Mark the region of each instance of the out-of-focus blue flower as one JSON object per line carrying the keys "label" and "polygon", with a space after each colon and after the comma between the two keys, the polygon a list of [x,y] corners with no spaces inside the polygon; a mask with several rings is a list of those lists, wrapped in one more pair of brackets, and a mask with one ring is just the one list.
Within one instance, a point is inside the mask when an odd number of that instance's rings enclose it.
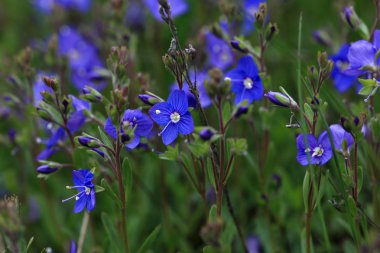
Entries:
{"label": "out-of-focus blue flower", "polygon": [[349,63],[347,55],[350,47],[348,44],[343,44],[341,48],[339,50],[337,54],[333,55],[329,58],[334,62],[334,66],[330,76],[333,80],[334,84],[336,88],[339,92],[344,92],[354,85],[356,83],[356,79],[357,77],[353,75],[349,75],[345,73],[345,69],[346,69]]}
{"label": "out-of-focus blue flower", "polygon": [[[169,5],[170,3],[171,9],[171,13],[172,17],[175,17],[184,14],[188,9],[188,5],[186,1],[184,0],[168,0]],[[144,0],[144,2],[146,6],[149,10],[155,19],[162,21],[161,16],[159,12],[159,8],[160,6],[157,0]]]}
{"label": "out-of-focus blue flower", "polygon": [[[122,120],[120,124],[120,132],[123,140],[123,135],[127,135],[126,134],[127,130],[131,130],[134,129],[134,138],[129,141],[129,136],[125,136],[124,139],[129,142],[126,146],[127,148],[132,149],[136,148],[139,145],[141,137],[147,137],[151,131],[153,126],[153,123],[150,118],[139,110],[125,110]],[[105,130],[109,136],[115,139],[117,138],[117,129],[113,124],[110,118],[107,118],[104,127]]]}
{"label": "out-of-focus blue flower", "polygon": [[253,101],[263,98],[264,88],[255,63],[251,56],[245,56],[240,59],[237,67],[226,74],[226,78],[230,79],[232,86],[231,90],[235,95],[235,104],[238,104],[246,99],[250,104]]}
{"label": "out-of-focus blue flower", "polygon": [[75,241],[73,239],[70,244],[70,248],[69,253],[77,253],[77,246]]}
{"label": "out-of-focus blue flower", "polygon": [[249,253],[260,253],[261,251],[261,243],[259,237],[255,235],[251,235],[247,237],[246,241],[246,245],[248,252]]}
{"label": "out-of-focus blue flower", "polygon": [[80,12],[85,12],[89,10],[91,6],[91,0],[33,0],[33,4],[37,10],[38,10],[44,13],[49,14],[52,12],[55,5],[62,7],[65,9],[74,9]]}
{"label": "out-of-focus blue flower", "polygon": [[246,34],[254,30],[255,17],[255,13],[258,11],[260,3],[264,3],[267,1],[265,0],[244,0],[244,4],[243,9],[244,13],[243,22],[243,33]]}
{"label": "out-of-focus blue flower", "polygon": [[185,92],[181,90],[173,90],[169,96],[166,102],[162,102],[155,105],[148,111],[154,121],[158,124],[164,126],[164,129],[158,134],[162,136],[163,143],[167,145],[171,144],[177,137],[179,133],[186,135],[192,133],[194,129],[194,124],[193,119],[191,114],[188,110],[188,100]]}
{"label": "out-of-focus blue flower", "polygon": [[[205,71],[200,71],[196,73],[197,88],[199,92],[199,97],[200,103],[203,108],[206,108],[212,104],[212,102],[208,95],[206,90],[204,86],[204,82],[208,79],[208,73]],[[197,104],[196,100],[194,96],[190,91],[187,82],[185,82],[182,88],[183,91],[185,91],[188,98],[188,106],[191,107],[196,108]],[[194,72],[190,72],[190,78],[193,83],[194,83],[195,79]],[[178,90],[178,85],[176,84],[171,85],[171,90]]]}
{"label": "out-of-focus blue flower", "polygon": [[[352,135],[344,129],[341,125],[337,124],[334,124],[330,126],[330,129],[332,136],[335,149],[336,149],[343,153],[344,152],[349,152],[349,150],[352,146],[354,143],[354,139]],[[344,141],[346,142],[346,146],[347,150],[343,150],[343,149],[342,145]]]}
{"label": "out-of-focus blue flower", "polygon": [[[323,131],[319,136],[318,140],[311,134],[304,135],[302,134],[298,135],[296,142],[297,144],[298,152],[297,157],[297,161],[303,166],[308,166],[310,158],[310,164],[313,164],[321,166],[328,162],[332,156],[332,149],[327,131]],[[307,141],[307,145],[305,142],[305,136]]]}
{"label": "out-of-focus blue flower", "polygon": [[128,4],[125,16],[125,22],[126,26],[136,30],[137,31],[141,30],[140,31],[144,28],[145,24],[145,19],[144,12],[142,4],[138,1],[132,1],[128,3]]}
{"label": "out-of-focus blue flower", "polygon": [[68,26],[63,26],[60,30],[58,36],[58,44],[59,54],[68,58],[72,74],[71,79],[74,85],[80,90],[86,85],[96,88],[100,90],[105,87],[106,83],[101,81],[96,83],[94,76],[96,74],[96,70],[104,67],[103,63],[100,59],[98,55],[96,47],[92,44],[83,38],[84,37],[73,28]]}
{"label": "out-of-focus blue flower", "polygon": [[74,212],[77,213],[82,211],[86,207],[88,211],[92,211],[96,204],[95,193],[95,188],[92,182],[94,175],[92,172],[87,169],[82,169],[80,170],[73,170],[72,174],[73,178],[74,186],[67,186],[68,189],[77,189],[79,192],[73,196],[62,201],[65,202],[74,198],[76,201],[74,207]]}
{"label": "out-of-focus blue flower", "polygon": [[[346,74],[355,75],[360,75],[365,73],[369,71],[368,68],[375,68],[379,66],[380,60],[379,58],[375,63],[375,57],[377,52],[380,48],[380,30],[376,30],[374,33],[374,38],[373,43],[369,42],[365,40],[360,40],[351,44],[347,55],[349,63],[349,66],[345,72]],[[364,66],[367,69],[363,69]]]}
{"label": "out-of-focus blue flower", "polygon": [[[41,92],[43,91],[47,91],[53,94],[53,90],[44,83],[43,78],[43,77],[47,75],[42,72],[39,72],[36,77],[36,79],[34,83],[33,84],[34,105],[36,106],[42,101],[42,97]],[[49,75],[50,77],[54,77],[54,75]]]}
{"label": "out-of-focus blue flower", "polygon": [[50,174],[58,170],[58,168],[49,166],[48,164],[45,164],[40,166],[36,169],[38,173],[46,174]]}
{"label": "out-of-focus blue flower", "polygon": [[230,46],[227,42],[220,38],[219,38],[210,32],[207,32],[205,35],[206,44],[208,56],[208,58],[210,66],[219,68],[223,70],[224,70],[232,65],[234,59],[232,50]]}

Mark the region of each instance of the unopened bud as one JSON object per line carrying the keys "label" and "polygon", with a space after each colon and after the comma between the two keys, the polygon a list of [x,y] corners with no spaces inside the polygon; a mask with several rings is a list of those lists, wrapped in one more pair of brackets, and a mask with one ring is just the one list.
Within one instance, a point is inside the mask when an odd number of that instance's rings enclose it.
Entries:
{"label": "unopened bud", "polygon": [[103,100],[103,96],[95,89],[89,86],[85,86],[82,90],[83,95],[81,97],[86,100],[90,102],[95,103],[102,102]]}

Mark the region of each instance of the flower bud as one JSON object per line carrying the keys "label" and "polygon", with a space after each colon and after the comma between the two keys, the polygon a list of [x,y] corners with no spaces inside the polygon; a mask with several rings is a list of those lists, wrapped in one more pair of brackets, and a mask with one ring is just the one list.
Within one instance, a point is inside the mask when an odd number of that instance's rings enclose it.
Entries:
{"label": "flower bud", "polygon": [[274,35],[278,33],[279,30],[277,24],[275,23],[269,23],[269,25],[267,27],[266,36],[266,40],[269,41],[273,38]]}
{"label": "flower bud", "polygon": [[100,141],[95,138],[87,136],[79,136],[75,138],[76,142],[83,146],[91,148],[97,148],[101,146],[101,145]]}
{"label": "flower bud", "polygon": [[54,78],[52,78],[45,76],[42,77],[44,84],[45,82],[45,85],[49,87],[54,91],[55,91],[55,92],[59,90],[59,85],[56,79]]}
{"label": "flower bud", "polygon": [[205,128],[203,129],[199,132],[199,134],[200,138],[205,141],[206,141],[210,140],[214,135],[216,133],[209,128]]}
{"label": "flower bud", "polygon": [[242,53],[247,53],[248,51],[248,49],[244,47],[243,43],[239,42],[241,41],[236,40],[232,40],[230,43],[232,47],[233,48],[237,50]]}
{"label": "flower bud", "polygon": [[154,105],[160,102],[161,102],[163,101],[159,99],[159,98],[149,94],[139,94],[138,96],[141,101],[147,105],[153,106]]}
{"label": "flower bud", "polygon": [[327,32],[326,32],[322,30],[317,30],[313,32],[313,37],[316,42],[323,46],[328,47],[332,45],[332,42],[330,37]]}
{"label": "flower bud", "polygon": [[85,86],[82,90],[83,96],[82,94],[82,98],[90,102],[95,103],[102,102],[103,100],[103,96],[95,89],[89,86]]}
{"label": "flower bud", "polygon": [[91,150],[95,152],[104,158],[105,157],[105,153],[99,149],[97,148],[91,148]]}
{"label": "flower bud", "polygon": [[37,110],[37,114],[43,119],[47,121],[52,121],[52,118],[50,114],[47,110],[40,107],[37,107],[36,110]]}
{"label": "flower bud", "polygon": [[296,109],[298,108],[298,104],[290,97],[280,92],[274,92],[270,91],[267,93],[263,95],[268,98],[272,103],[279,106],[286,107],[294,109]]}
{"label": "flower bud", "polygon": [[45,174],[50,174],[58,170],[58,168],[54,167],[52,167],[48,164],[44,164],[40,166],[36,169],[38,173]]}
{"label": "flower bud", "polygon": [[41,91],[40,93],[42,97],[42,100],[48,104],[53,104],[55,103],[54,99],[52,95],[49,91],[45,90]]}
{"label": "flower bud", "polygon": [[346,6],[344,9],[344,16],[345,20],[349,26],[353,29],[355,29],[358,25],[361,22],[352,6]]}
{"label": "flower bud", "polygon": [[239,107],[236,111],[234,116],[235,118],[239,118],[241,116],[245,114],[247,114],[247,113],[249,109],[249,108],[250,107],[246,106],[243,105]]}

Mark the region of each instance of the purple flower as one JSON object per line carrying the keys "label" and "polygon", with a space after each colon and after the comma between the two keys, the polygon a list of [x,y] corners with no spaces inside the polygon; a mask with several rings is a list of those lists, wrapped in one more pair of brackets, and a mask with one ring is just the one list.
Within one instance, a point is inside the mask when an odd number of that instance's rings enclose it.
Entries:
{"label": "purple flower", "polygon": [[53,11],[54,6],[57,5],[62,7],[65,9],[74,9],[81,12],[85,12],[89,10],[91,5],[91,0],[33,0],[33,4],[37,10],[38,10],[44,13],[49,14]]}
{"label": "purple flower", "polygon": [[[170,3],[171,9],[171,13],[172,17],[175,17],[181,15],[187,11],[188,9],[188,5],[186,1],[184,0],[168,0],[169,5]],[[159,12],[159,8],[160,6],[157,0],[144,0],[144,2],[146,6],[150,11],[153,16],[156,20],[162,21],[161,16]]]}
{"label": "purple flower", "polygon": [[206,128],[202,129],[199,133],[200,138],[203,140],[207,141],[211,139],[214,135],[215,134],[214,131],[213,131],[209,128]]}
{"label": "purple flower", "polygon": [[[306,166],[309,164],[313,164],[321,166],[328,162],[332,156],[332,150],[327,131],[323,131],[319,136],[318,140],[311,134],[304,135],[302,134],[298,135],[297,140],[296,139],[298,149],[297,160],[302,166]],[[305,142],[305,137],[307,141],[307,145]],[[310,158],[310,163],[308,162]]]}
{"label": "purple flower", "polygon": [[[335,149],[336,149],[343,153],[349,151],[349,150],[354,143],[354,140],[351,134],[345,130],[344,129],[341,125],[337,124],[335,124],[330,126],[330,129],[332,136]],[[346,142],[346,146],[347,150],[343,150],[343,149],[342,145],[344,141]]]}
{"label": "purple flower", "polygon": [[55,167],[51,167],[47,164],[42,165],[40,166],[36,169],[38,173],[46,174],[50,174],[58,170],[59,169]]}
{"label": "purple flower", "polygon": [[187,97],[185,92],[181,90],[173,90],[170,95],[166,102],[162,102],[155,105],[148,111],[153,120],[158,124],[164,126],[164,129],[158,134],[162,136],[163,143],[167,145],[171,144],[177,137],[179,133],[185,135],[192,133],[194,129],[194,124],[193,119],[191,114],[188,110],[188,102]]}
{"label": "purple flower", "polygon": [[74,198],[76,201],[74,207],[74,212],[77,213],[82,211],[86,207],[88,211],[92,211],[95,206],[96,201],[95,196],[95,188],[92,182],[93,178],[94,178],[94,174],[87,169],[83,169],[79,170],[73,170],[72,174],[73,178],[74,186],[67,186],[68,189],[77,189],[79,192],[73,196],[62,201],[65,202]]}
{"label": "purple flower", "polygon": [[261,99],[263,96],[264,88],[255,63],[251,56],[245,56],[240,59],[237,67],[226,74],[226,78],[230,79],[232,84],[232,88],[231,89],[234,94],[235,92],[235,104],[238,104],[244,100],[248,100],[248,103],[252,103],[252,101]]}
{"label": "purple flower", "polygon": [[298,108],[298,104],[290,97],[280,92],[274,92],[270,91],[263,95],[267,98],[274,104],[279,106],[286,107],[294,108]]}
{"label": "purple flower", "polygon": [[232,50],[229,44],[222,39],[217,37],[210,32],[207,32],[205,36],[206,42],[206,46],[208,55],[209,63],[212,67],[216,67],[221,69],[224,70],[232,65],[234,59]]}
{"label": "purple flower", "polygon": [[259,237],[255,235],[251,235],[247,237],[246,242],[246,246],[249,253],[260,253],[261,251],[261,243]]}
{"label": "purple flower", "polygon": [[[123,141],[129,141],[126,147],[130,149],[134,149],[139,145],[141,137],[145,137],[148,136],[152,129],[153,123],[150,118],[139,110],[126,110],[120,123],[120,133]],[[113,124],[110,118],[107,118],[104,127],[105,130],[109,136],[115,139],[117,138],[117,129]],[[131,130],[134,129],[134,137],[131,141],[130,138],[127,134],[128,130]]]}
{"label": "purple flower", "polygon": [[58,46],[59,54],[68,58],[69,64],[72,71],[71,79],[75,86],[80,90],[86,85],[96,88],[100,90],[104,88],[106,84],[105,82],[96,82],[92,76],[96,75],[97,70],[103,68],[104,66],[98,55],[96,47],[92,44],[83,38],[75,29],[68,26],[63,26],[60,30],[58,36]]}
{"label": "purple flower", "polygon": [[70,244],[70,248],[69,253],[77,253],[77,246],[75,241],[73,239]]}
{"label": "purple flower", "polygon": [[[197,72],[196,78],[197,84],[197,88],[199,92],[199,98],[202,108],[206,108],[212,104],[212,100],[210,99],[204,86],[204,82],[208,79],[208,73],[204,70],[205,71],[201,71]],[[188,106],[196,108],[197,104],[196,100],[194,96],[190,91],[187,82],[185,82],[183,86],[182,90],[185,91],[188,98]],[[190,72],[190,78],[193,83],[194,83],[195,79],[194,78],[194,72]],[[178,85],[174,83],[171,87],[171,91],[178,89]]]}
{"label": "purple flower", "polygon": [[336,88],[339,92],[344,92],[346,91],[356,83],[356,79],[357,77],[353,75],[349,75],[345,73],[345,69],[346,69],[349,62],[347,55],[349,51],[350,46],[347,44],[343,44],[337,54],[331,56],[330,59],[334,62],[334,66],[330,76],[333,80],[334,84]]}
{"label": "purple flower", "polygon": [[[379,58],[375,63],[375,57],[377,52],[380,48],[380,30],[376,30],[374,33],[374,38],[373,43],[369,42],[365,40],[360,40],[351,44],[347,55],[349,63],[349,68],[344,72],[351,75],[360,75],[368,72],[368,68],[374,68],[378,67],[379,63]],[[363,69],[364,66],[367,69]]]}
{"label": "purple flower", "polygon": [[41,12],[46,14],[50,14],[53,9],[54,6],[56,2],[56,0],[33,0],[33,4],[36,9]]}

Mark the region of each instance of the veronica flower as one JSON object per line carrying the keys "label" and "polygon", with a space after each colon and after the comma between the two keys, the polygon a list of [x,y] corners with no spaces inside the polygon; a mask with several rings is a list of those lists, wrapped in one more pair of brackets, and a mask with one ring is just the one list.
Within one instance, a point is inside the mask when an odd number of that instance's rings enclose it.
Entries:
{"label": "veronica flower", "polygon": [[[181,15],[184,13],[188,10],[188,5],[186,1],[184,0],[168,0],[169,5],[170,3],[171,11],[171,16],[174,17]],[[155,19],[159,21],[162,21],[159,11],[160,6],[157,0],[144,0],[144,2],[146,6],[149,10]]]}
{"label": "veronica flower", "polygon": [[[200,103],[203,108],[206,108],[212,104],[212,101],[208,95],[206,90],[204,86],[204,82],[208,79],[208,73],[204,70],[196,73],[197,88],[199,92],[199,97]],[[182,88],[183,91],[185,91],[188,98],[188,106],[196,108],[197,106],[197,102],[193,94],[190,92],[189,87],[187,82],[185,82]],[[194,73],[195,72],[191,72],[190,74],[190,78],[193,83],[195,82]],[[174,83],[171,87],[171,91],[178,89],[178,85]]]}
{"label": "veronica flower", "polygon": [[[123,143],[128,141],[127,148],[132,149],[136,148],[139,144],[142,137],[148,136],[152,129],[153,123],[150,118],[139,110],[126,110],[120,123],[120,132]],[[104,128],[109,136],[115,139],[117,138],[117,129],[113,124],[110,118],[108,118],[105,123]],[[131,141],[130,138],[127,134],[128,130],[131,130],[134,129],[134,137]]]}
{"label": "veronica flower", "polygon": [[347,44],[343,44],[339,50],[337,54],[331,56],[330,59],[334,62],[334,66],[330,76],[333,80],[334,84],[336,88],[339,92],[344,92],[354,85],[356,83],[356,79],[357,77],[353,75],[348,75],[345,71],[349,63],[348,57],[347,56],[350,46]]}
{"label": "veronica flower", "polygon": [[92,77],[96,74],[96,70],[104,67],[103,63],[100,59],[98,55],[96,47],[92,44],[83,38],[83,36],[74,29],[68,26],[63,26],[60,30],[58,34],[58,48],[59,54],[68,58],[69,64],[72,71],[71,79],[73,83],[78,89],[82,89],[86,85],[99,89],[103,89],[107,83],[101,82],[95,82],[95,79]]}
{"label": "veronica flower", "polygon": [[194,129],[194,124],[191,113],[188,110],[188,102],[187,97],[185,92],[181,90],[173,90],[169,96],[166,102],[162,102],[155,105],[148,111],[153,120],[158,124],[164,126],[164,128],[159,134],[162,138],[164,144],[167,145],[171,144],[178,136],[179,133],[185,135],[192,133]]}
{"label": "veronica flower", "polygon": [[240,59],[237,67],[226,74],[226,79],[229,79],[232,84],[231,92],[235,93],[235,104],[238,104],[244,100],[248,100],[248,103],[252,103],[252,101],[261,99],[263,96],[264,88],[255,63],[251,56],[245,56]]}
{"label": "veronica flower", "polygon": [[70,246],[69,253],[77,253],[77,246],[75,241],[73,239],[70,244]]}
{"label": "veronica flower", "polygon": [[207,32],[205,36],[206,41],[206,45],[209,63],[212,67],[216,67],[221,69],[224,70],[232,65],[234,59],[232,50],[230,46],[227,42],[220,38],[219,38],[210,32]]}
{"label": "veronica flower", "polygon": [[255,235],[251,235],[247,237],[246,241],[246,245],[248,252],[249,253],[260,253],[262,250],[261,243],[259,237]]}
{"label": "veronica flower", "polygon": [[[344,129],[341,125],[337,124],[334,124],[329,127],[331,132],[335,149],[339,150],[342,153],[349,152],[349,150],[352,146],[354,143],[354,139],[352,135]],[[346,146],[347,150],[343,150],[343,146],[342,145],[344,141]]]}
{"label": "veronica flower", "polygon": [[76,201],[74,207],[74,212],[77,213],[82,211],[86,207],[88,211],[92,211],[95,206],[96,201],[95,196],[95,188],[92,182],[93,178],[94,178],[94,174],[87,169],[83,169],[79,170],[73,170],[72,174],[73,178],[74,186],[67,186],[68,189],[77,189],[78,193],[73,196],[62,201],[65,202],[74,198]]}
{"label": "veronica flower", "polygon": [[[318,140],[311,134],[304,135],[302,134],[298,135],[297,140],[297,149],[298,147],[297,161],[303,166],[310,164],[315,164],[321,166],[326,163],[331,159],[332,155],[332,150],[330,142],[329,137],[326,131],[320,134]],[[304,142],[306,137],[307,142],[308,143]],[[308,162],[310,158],[310,163]]]}
{"label": "veronica flower", "polygon": [[374,33],[374,38],[372,43],[365,40],[360,40],[351,44],[347,55],[349,63],[349,66],[345,72],[351,75],[360,75],[365,73],[369,71],[369,68],[377,68],[380,62],[378,58],[376,61],[375,57],[377,52],[380,48],[380,30],[376,30]]}

